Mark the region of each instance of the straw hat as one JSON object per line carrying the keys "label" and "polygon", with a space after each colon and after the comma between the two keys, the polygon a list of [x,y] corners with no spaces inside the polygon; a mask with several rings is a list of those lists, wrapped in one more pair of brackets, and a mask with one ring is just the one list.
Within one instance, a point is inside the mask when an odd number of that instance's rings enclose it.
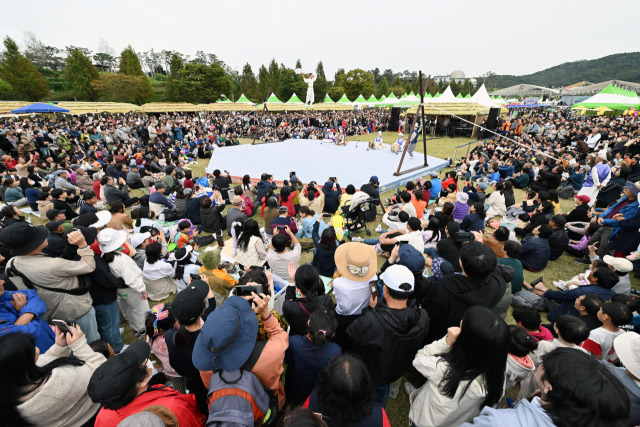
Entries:
{"label": "straw hat", "polygon": [[336,267],[343,277],[357,282],[361,282],[369,280],[377,273],[377,256],[373,247],[364,243],[350,242],[341,245],[336,249],[334,257]]}

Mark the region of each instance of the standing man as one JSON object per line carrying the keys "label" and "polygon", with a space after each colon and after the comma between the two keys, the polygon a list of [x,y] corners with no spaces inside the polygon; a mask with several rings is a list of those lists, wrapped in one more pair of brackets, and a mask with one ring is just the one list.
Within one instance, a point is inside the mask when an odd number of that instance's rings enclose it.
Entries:
{"label": "standing man", "polygon": [[596,163],[587,176],[578,194],[579,195],[585,195],[589,197],[592,202],[591,204],[595,203],[597,197],[603,186],[607,185],[611,177],[611,169],[609,165],[605,163],[607,159],[607,154],[606,150],[602,150],[597,153],[595,161]]}
{"label": "standing man", "polygon": [[304,82],[307,83],[308,87],[306,97],[305,106],[309,105],[313,105],[314,101],[314,90],[313,85],[317,78],[317,70],[316,68],[315,73],[309,73],[307,78],[304,78]]}

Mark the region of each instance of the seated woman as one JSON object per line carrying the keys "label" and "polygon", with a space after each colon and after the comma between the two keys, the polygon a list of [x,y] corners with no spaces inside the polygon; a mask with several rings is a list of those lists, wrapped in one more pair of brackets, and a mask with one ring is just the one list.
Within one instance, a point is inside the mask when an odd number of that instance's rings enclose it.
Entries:
{"label": "seated woman", "polygon": [[34,211],[38,211],[38,206],[37,202],[38,198],[41,192],[33,186],[34,182],[27,178],[20,178],[20,186],[24,194],[27,199],[29,207]]}
{"label": "seated woman", "polygon": [[200,210],[200,202],[198,198],[193,198],[193,189],[189,188],[184,188],[183,192],[184,196],[184,205],[185,213],[184,218],[189,219],[192,223],[196,225],[201,223]]}
{"label": "seated woman", "polygon": [[485,208],[487,211],[487,219],[491,219],[497,216],[504,217],[507,212],[506,201],[504,193],[504,184],[499,181],[493,183],[492,186],[494,190],[487,198],[485,202]]}
{"label": "seated woman", "polygon": [[[446,336],[426,346],[418,352],[413,362],[414,367],[429,381],[418,390],[409,383],[405,383],[405,389],[410,396],[411,407],[408,418],[417,426],[455,426],[475,418],[484,406],[492,406],[498,403],[504,393],[505,371],[510,341],[510,334],[507,324],[495,313],[486,307],[474,306],[466,310],[461,323],[461,327],[450,327]],[[477,343],[483,343],[482,352],[477,347]]]}
{"label": "seated woman", "polygon": [[133,225],[133,232],[137,234],[142,232],[142,227],[149,227],[157,229],[158,231],[162,231],[165,235],[169,235],[170,231],[169,227],[165,227],[161,224],[159,222],[155,221],[156,217],[154,212],[147,207],[142,206],[138,209],[131,210],[131,218],[136,221]]}
{"label": "seated woman", "polygon": [[4,205],[0,211],[3,217],[2,222],[5,228],[14,223],[19,222],[25,222],[25,217],[22,211],[16,207],[12,205]]}
{"label": "seated woman", "polygon": [[125,211],[125,205],[120,201],[115,201],[110,205],[111,219],[107,225],[107,227],[117,230],[128,229],[133,229],[133,221]]}
{"label": "seated woman", "polygon": [[4,180],[3,184],[6,188],[4,196],[4,199],[7,204],[18,207],[24,206],[28,205],[28,201],[22,190],[19,186],[21,181],[14,180],[9,178]]}
{"label": "seated woman", "polygon": [[169,295],[177,293],[177,286],[175,278],[175,271],[174,267],[163,259],[163,248],[160,242],[155,242],[148,245],[145,249],[146,260],[144,261],[143,272],[143,280],[150,300],[159,301],[166,299]]}
{"label": "seated woman", "polygon": [[483,203],[478,202],[474,204],[470,207],[470,213],[464,217],[460,226],[461,230],[467,232],[476,231],[480,231],[484,229],[485,223],[486,214]]}
{"label": "seated woman", "polygon": [[[283,314],[290,326],[289,335],[305,334],[308,328],[307,324],[309,320],[310,314],[320,307],[325,307],[335,312],[335,305],[333,300],[329,295],[325,295],[325,290],[324,285],[318,274],[318,270],[312,264],[305,264],[296,269],[295,266],[290,266],[288,270],[289,274],[289,285],[286,290],[285,301],[283,307]],[[300,297],[296,296],[299,292]]]}
{"label": "seated woman", "polygon": [[[87,390],[93,372],[107,360],[103,355],[92,350],[89,346],[82,330],[77,326],[69,326],[71,333],[64,333],[55,327],[55,344],[41,355],[32,338],[22,333],[8,334],[0,337],[0,365],[12,369],[3,369],[3,373],[0,377],[0,386],[6,395],[0,402],[4,425],[71,426],[93,425],[93,420],[100,409],[100,404],[92,401]],[[64,397],[65,405],[60,404],[60,397]]]}
{"label": "seated woman", "polygon": [[312,236],[314,224],[316,223],[318,218],[318,214],[314,211],[310,209],[306,206],[302,206],[299,208],[299,212],[301,219],[301,227],[296,234],[295,234],[297,238],[311,238]]}
{"label": "seated woman", "polygon": [[294,202],[295,199],[298,195],[298,191],[292,189],[288,186],[284,186],[281,190],[279,197],[279,199],[281,206],[285,206],[288,210],[289,216],[295,217],[296,213]]}
{"label": "seated woman", "polygon": [[332,426],[366,427],[373,426],[390,426],[385,410],[379,403],[374,400],[374,386],[370,375],[365,364],[356,356],[349,354],[342,354],[333,358],[319,375],[317,385],[303,404],[303,408],[309,408],[314,412],[322,414],[323,418],[330,419]]}
{"label": "seated woman", "polygon": [[335,256],[335,252],[339,244],[334,228],[325,224],[320,215],[313,226],[312,237],[315,247],[313,254],[313,258],[312,265],[318,269],[320,275],[327,277],[332,278],[336,269]]}
{"label": "seated woman", "polygon": [[257,221],[249,218],[245,223],[241,233],[238,235],[237,252],[236,259],[241,269],[248,266],[261,266],[265,264],[267,254],[264,242]]}

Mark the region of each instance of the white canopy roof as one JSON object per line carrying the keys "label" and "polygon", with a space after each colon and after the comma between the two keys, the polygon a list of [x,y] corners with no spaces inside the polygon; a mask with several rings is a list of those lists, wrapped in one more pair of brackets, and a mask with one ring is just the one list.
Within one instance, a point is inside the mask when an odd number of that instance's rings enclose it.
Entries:
{"label": "white canopy roof", "polygon": [[484,82],[476,93],[470,98],[470,101],[490,108],[496,108],[501,107],[491,99],[485,87]]}

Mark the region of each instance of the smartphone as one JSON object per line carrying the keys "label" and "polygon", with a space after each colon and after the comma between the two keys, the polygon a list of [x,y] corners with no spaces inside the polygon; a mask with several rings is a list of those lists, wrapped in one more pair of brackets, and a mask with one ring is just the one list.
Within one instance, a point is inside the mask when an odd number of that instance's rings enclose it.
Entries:
{"label": "smartphone", "polygon": [[253,270],[264,271],[264,266],[261,266],[254,265],[250,266],[250,270],[251,269]]}
{"label": "smartphone", "polygon": [[373,298],[377,298],[378,296],[378,291],[377,280],[373,281],[371,281],[369,282],[371,291],[371,295]]}
{"label": "smartphone", "polygon": [[286,229],[286,226],[277,226],[277,229],[283,231]]}
{"label": "smartphone", "polygon": [[190,276],[192,280],[201,280],[201,278],[199,274],[191,273]]}
{"label": "smartphone", "polygon": [[251,296],[252,292],[259,295],[262,291],[260,286],[248,285],[244,285],[242,286],[236,286],[235,288],[237,297],[238,296]]}
{"label": "smartphone", "polygon": [[66,322],[62,320],[53,319],[52,322],[62,333],[66,334],[67,333],[71,333],[72,335],[71,329],[70,331],[69,326],[76,326],[75,322]]}
{"label": "smartphone", "polygon": [[323,213],[322,216],[324,218],[331,218],[332,216],[332,214],[328,213]]}

